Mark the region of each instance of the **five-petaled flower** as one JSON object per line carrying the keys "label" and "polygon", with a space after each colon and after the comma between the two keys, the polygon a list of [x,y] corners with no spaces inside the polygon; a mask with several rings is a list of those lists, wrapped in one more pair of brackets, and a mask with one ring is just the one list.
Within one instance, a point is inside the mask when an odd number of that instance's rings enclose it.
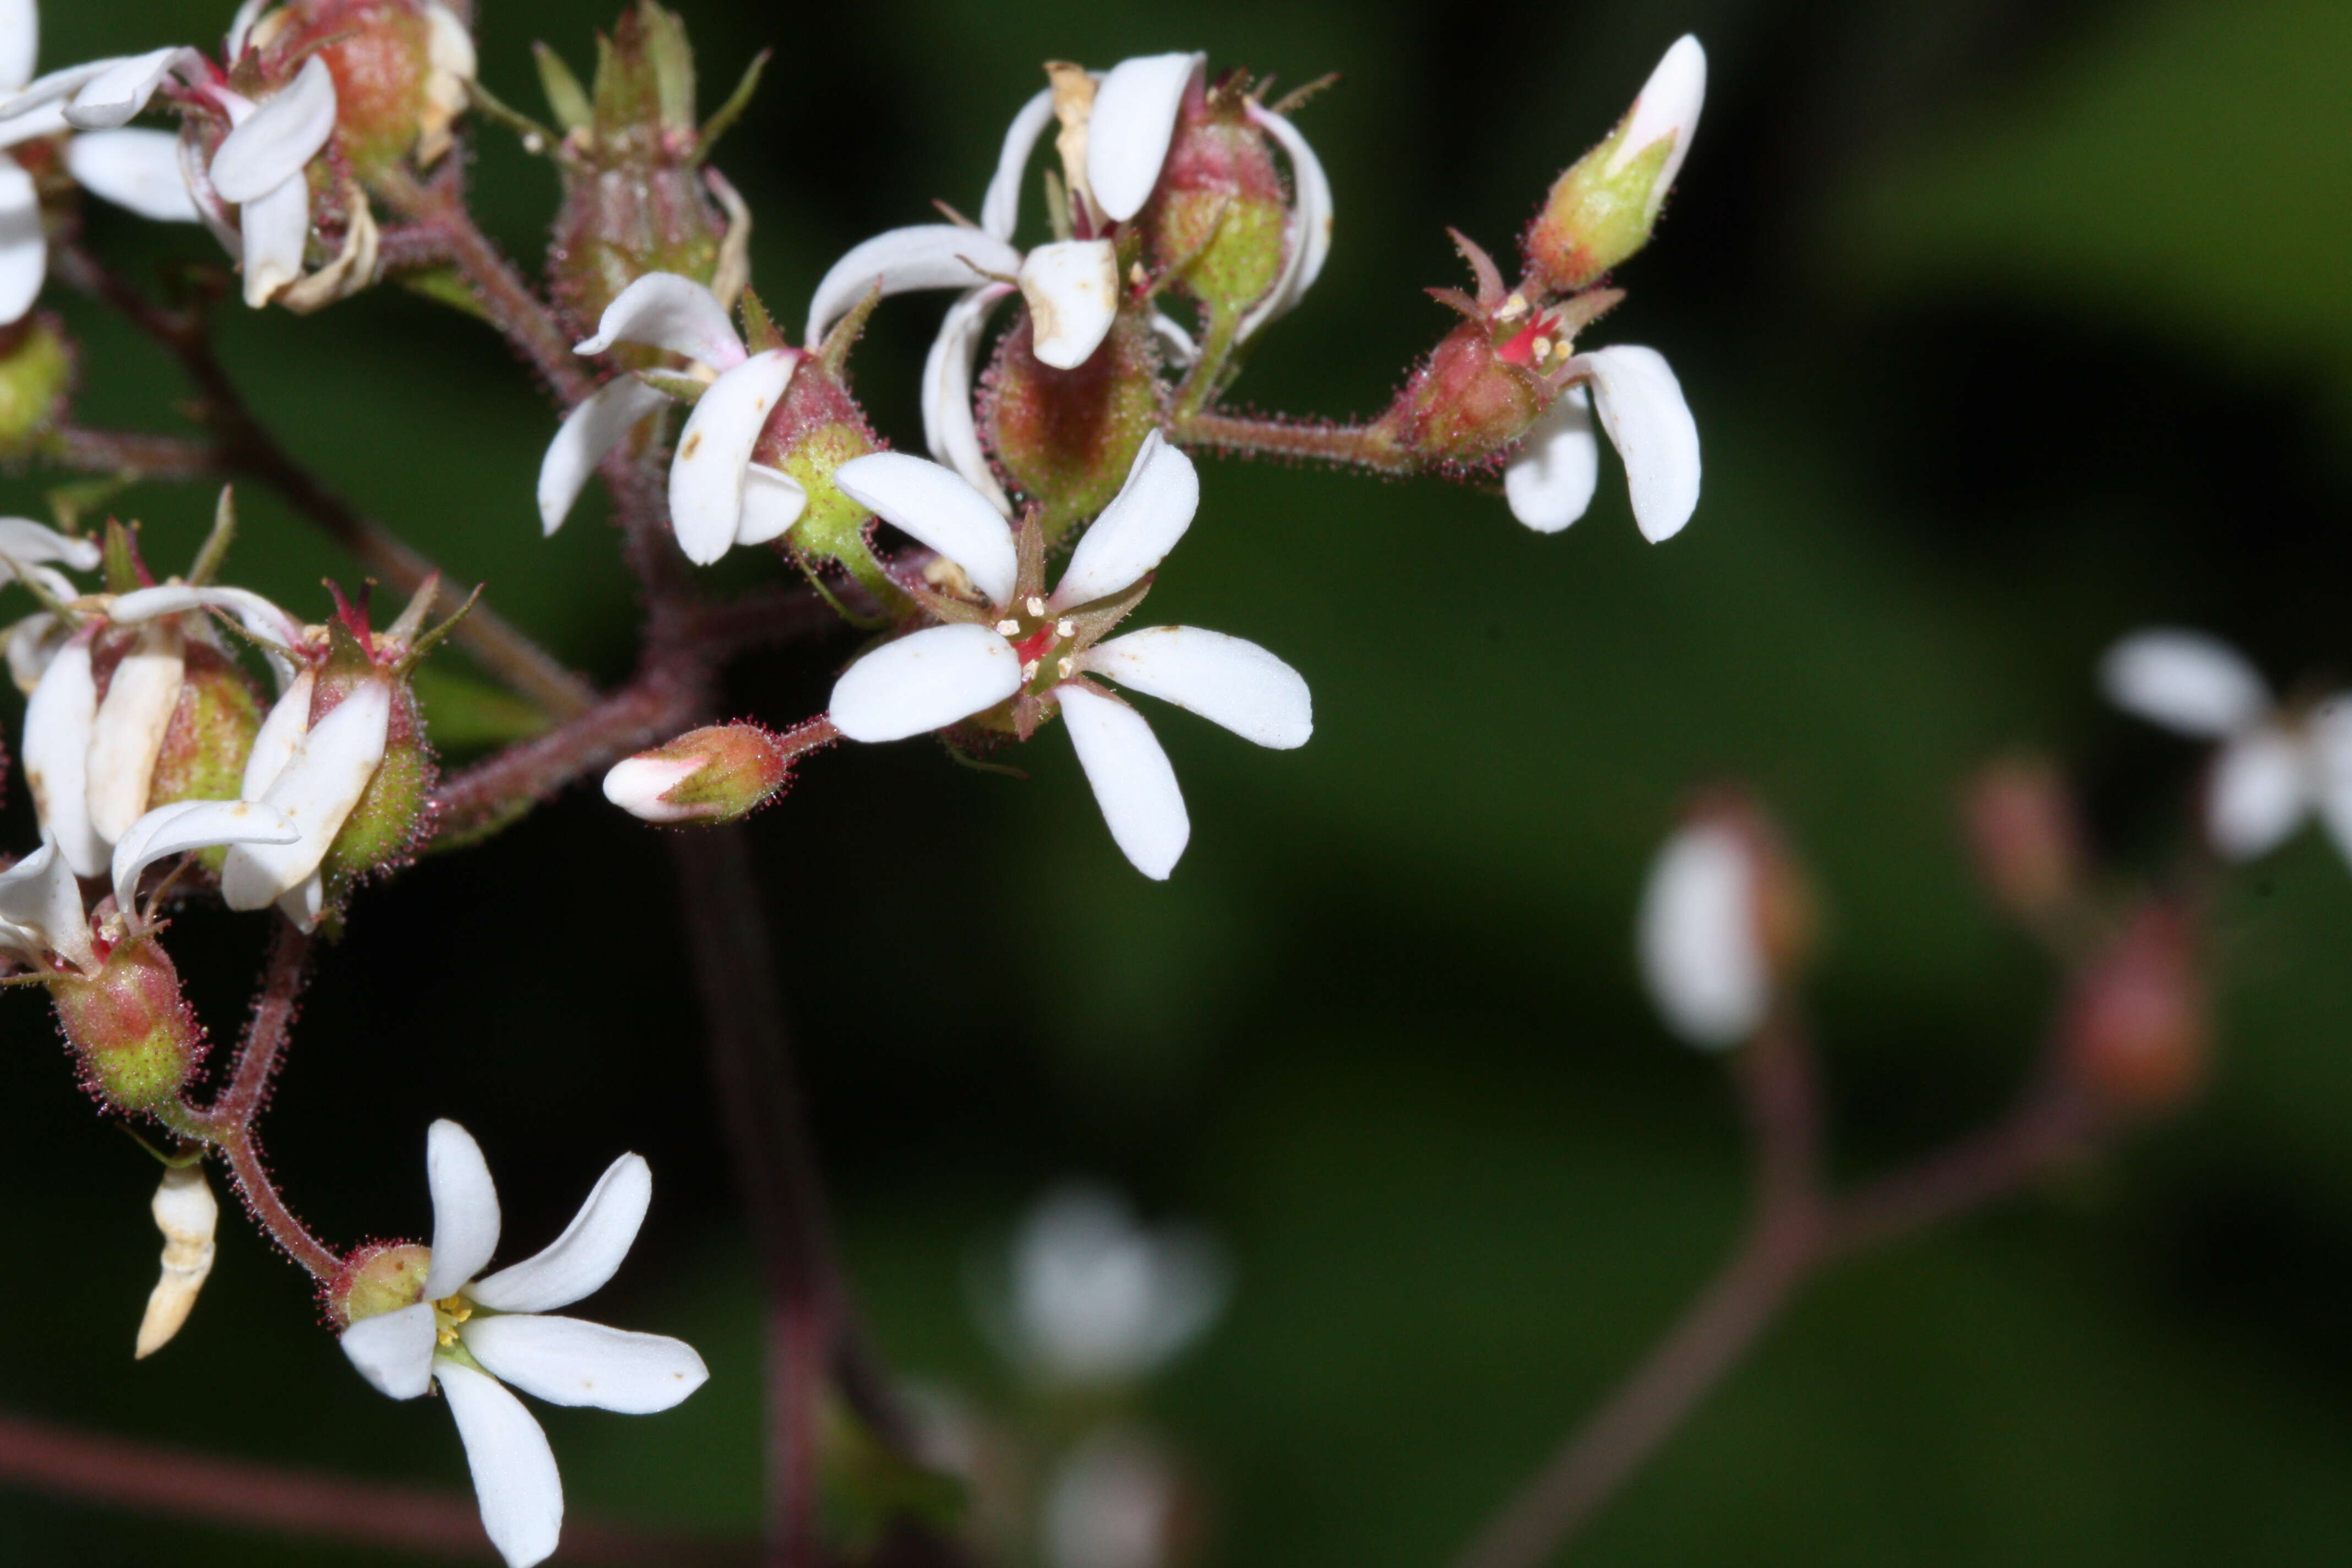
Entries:
{"label": "five-petaled flower", "polygon": [[434,1122],[428,1136],[428,1178],[434,1210],[433,1245],[376,1247],[354,1257],[331,1297],[349,1323],[340,1341],[348,1357],[371,1384],[395,1399],[417,1398],[437,1384],[459,1427],[488,1534],[512,1568],[529,1568],[556,1550],[564,1508],[560,1477],[542,1429],[506,1384],[556,1405],[647,1415],[674,1407],[708,1380],[700,1355],[680,1341],[544,1314],[590,1295],[613,1279],[635,1240],[651,1200],[651,1173],[641,1156],[625,1154],[606,1170],[572,1221],[554,1243],[532,1258],[478,1279],[498,1246],[501,1222],[496,1190],[478,1145],[462,1127],[446,1120]]}
{"label": "five-petaled flower", "polygon": [[1255,643],[1189,626],[1158,626],[1100,642],[1147,592],[1153,571],[1190,525],[1199,500],[1199,479],[1190,458],[1152,432],[1137,455],[1124,488],[1084,535],[1050,595],[1043,588],[1043,543],[1033,522],[1015,533],[987,499],[949,468],[906,454],[877,453],[844,463],[834,477],[841,490],[960,567],[986,608],[933,594],[926,600],[949,624],[917,631],[869,651],[839,678],[828,709],[842,735],[860,742],[899,740],[974,719],[1025,738],[1058,707],[1114,839],[1137,868],[1157,880],[1168,877],[1189,840],[1189,817],[1169,759],[1139,713],[1091,679],[1099,676],[1186,709],[1270,749],[1303,746],[1313,730],[1309,690],[1297,672]]}
{"label": "five-petaled flower", "polygon": [[2207,784],[2204,806],[2206,835],[2216,851],[2232,860],[2252,859],[2277,847],[2315,812],[2346,857],[2352,858],[2352,692],[2313,703],[2281,705],[2253,666],[2234,649],[2204,633],[2156,628],[2126,637],[2106,652],[2100,668],[2101,688],[2116,706],[2185,736],[2221,742]]}

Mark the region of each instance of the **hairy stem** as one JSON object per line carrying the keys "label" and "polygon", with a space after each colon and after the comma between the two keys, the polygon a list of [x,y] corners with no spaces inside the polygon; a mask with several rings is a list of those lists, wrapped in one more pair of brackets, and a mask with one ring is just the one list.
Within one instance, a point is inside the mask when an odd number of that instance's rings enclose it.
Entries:
{"label": "hairy stem", "polygon": [[54,465],[96,474],[131,477],[165,481],[189,481],[220,477],[224,470],[217,448],[212,444],[175,437],[102,430],[68,425],[55,431],[42,449],[42,457]]}
{"label": "hairy stem", "polygon": [[444,780],[430,798],[434,849],[457,848],[507,826],[549,796],[635,752],[667,739],[687,727],[704,710],[707,700],[702,681],[651,671],[547,733],[518,744]]}
{"label": "hairy stem", "polygon": [[1379,426],[1342,426],[1204,411],[1177,416],[1171,421],[1170,435],[1178,445],[1245,456],[1263,456],[1318,461],[1401,476],[1422,472],[1422,462],[1404,451]]}

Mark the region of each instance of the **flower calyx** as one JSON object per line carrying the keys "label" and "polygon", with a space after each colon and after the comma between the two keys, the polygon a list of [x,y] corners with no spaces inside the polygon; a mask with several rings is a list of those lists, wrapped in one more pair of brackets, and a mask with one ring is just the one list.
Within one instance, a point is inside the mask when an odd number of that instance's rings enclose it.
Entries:
{"label": "flower calyx", "polygon": [[607,799],[641,819],[660,826],[716,826],[740,820],[777,799],[789,786],[797,759],[835,738],[830,726],[819,721],[780,735],[751,721],[699,728],[662,745],[623,760],[607,772],[603,785]]}

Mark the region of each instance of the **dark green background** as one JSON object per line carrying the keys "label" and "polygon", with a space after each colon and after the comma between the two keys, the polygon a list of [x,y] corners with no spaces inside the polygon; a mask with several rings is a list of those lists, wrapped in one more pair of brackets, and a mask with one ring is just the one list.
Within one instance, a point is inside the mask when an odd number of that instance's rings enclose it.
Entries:
{"label": "dark green background", "polygon": [[[757,284],[789,319],[834,254],[940,197],[971,207],[1038,61],[1192,47],[1293,80],[1345,73],[1301,118],[1338,189],[1338,247],[1321,286],[1267,341],[1241,395],[1270,409],[1370,413],[1447,319],[1418,289],[1460,281],[1442,225],[1506,248],[1554,172],[1602,132],[1675,33],[1699,31],[1713,60],[1707,115],[1658,245],[1622,273],[1633,298],[1595,338],[1656,344],[1678,368],[1705,435],[1706,493],[1682,539],[1644,546],[1611,463],[1591,518],[1538,539],[1477,491],[1210,461],[1202,510],[1150,609],[1265,641],[1312,682],[1319,729],[1304,752],[1270,755],[1167,709],[1153,714],[1188,788],[1195,843],[1165,888],[1118,860],[1057,735],[1030,749],[1031,783],[967,773],[921,743],[824,756],[755,833],[856,1296],[896,1365],[991,1397],[1006,1381],[967,1314],[966,1262],[1050,1178],[1087,1170],[1222,1229],[1240,1269],[1231,1317],[1157,1392],[1213,1488],[1215,1563],[1374,1568],[1438,1563],[1634,1357],[1725,1249],[1741,1209],[1741,1150],[1717,1068],[1667,1041],[1635,990],[1627,931],[1643,864],[1686,788],[1727,774],[1757,784],[1813,860],[1832,914],[1817,995],[1846,1171],[1873,1169],[1994,1110],[2048,1013],[2050,975],[1974,897],[1950,823],[1955,784],[1982,756],[2023,742],[2064,759],[2126,872],[2160,865],[2194,756],[2101,710],[2087,678],[2106,640],[2149,620],[2201,624],[2243,642],[2282,680],[2343,661],[2352,444],[2352,301],[2343,257],[2352,177],[2352,13],[2332,0],[1600,4],[685,5],[718,94],[755,47],[778,47],[767,89],[719,159],[758,211]],[[2238,879],[2218,917],[2221,1058],[2203,1104],[2042,1194],[1823,1281],[1589,1536],[1591,1563],[2336,1563],[2352,1542],[2352,1369],[2342,1310],[2352,1255],[2352,876],[2313,834]],[[550,1236],[616,1151],[643,1150],[660,1178],[646,1240],[595,1315],[693,1339],[714,1382],[671,1416],[548,1415],[576,1510],[742,1529],[756,1516],[754,1308],[656,839],[584,793],[369,896],[320,978],[266,1132],[276,1170],[310,1221],[338,1241],[424,1229],[423,1126],[448,1114],[478,1134],[504,1186],[513,1247]],[[381,1401],[343,1363],[295,1273],[234,1220],[193,1325],[152,1363],[127,1357],[157,1245],[144,1212],[154,1169],[78,1097],[36,997],[12,996],[0,1079],[10,1138],[0,1402],[109,1430],[380,1475],[462,1480],[445,1412]],[[237,314],[225,337],[259,405],[320,468],[583,666],[626,668],[631,598],[594,505],[542,544],[530,494],[551,413],[487,332],[387,290],[310,321]],[[0,1492],[0,1561],[30,1564],[374,1563],[384,1559],[162,1525]],[[51,5],[45,63],[218,33],[227,0]],[[181,387],[157,355],[69,303],[86,348],[88,420],[169,428]],[[584,63],[603,5],[484,0],[484,79],[533,107],[531,38]],[[335,557],[258,494],[232,574],[314,613]],[[903,445],[936,299],[889,303],[858,361],[861,392]],[[216,1035],[240,1022],[257,925],[193,916],[173,938]],[[551,175],[486,132],[478,169],[488,223],[528,256],[551,216]],[[736,706],[782,723],[822,704],[821,655],[744,670]],[[194,547],[212,498],[158,487],[125,498],[164,563]],[[107,214],[97,238],[137,267],[209,245]],[[0,501],[37,513],[47,477],[26,475]]]}

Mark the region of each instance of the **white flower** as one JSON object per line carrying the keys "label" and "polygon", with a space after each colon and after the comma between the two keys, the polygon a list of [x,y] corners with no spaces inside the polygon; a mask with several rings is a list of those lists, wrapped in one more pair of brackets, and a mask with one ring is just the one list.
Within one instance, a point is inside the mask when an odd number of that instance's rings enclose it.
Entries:
{"label": "white flower", "polygon": [[2108,650],[2100,666],[2100,683],[2108,700],[2127,711],[2186,736],[2221,742],[2206,786],[2206,835],[2216,851],[2233,861],[2255,858],[2282,844],[2315,811],[2347,858],[2352,858],[2352,694],[2340,694],[2306,710],[2282,710],[2258,671],[2239,653],[2210,636],[2187,630],[2155,629],[2126,637]]}
{"label": "white flower", "polygon": [[971,621],[925,628],[873,649],[840,676],[828,704],[833,722],[848,740],[886,742],[940,729],[1024,696],[1038,719],[1057,705],[1115,841],[1134,865],[1155,880],[1169,876],[1189,839],[1189,818],[1169,760],[1140,714],[1088,678],[1097,675],[1184,708],[1267,748],[1303,746],[1312,732],[1311,698],[1300,675],[1263,647],[1233,637],[1186,626],[1161,626],[1096,642],[1132,605],[1122,597],[1138,589],[1191,524],[1200,494],[1192,462],[1154,432],[1146,437],[1122,489],[1081,538],[1052,595],[1023,578],[1013,531],[984,496],[950,469],[905,454],[876,453],[840,465],[834,480],[843,492],[960,566],[992,609]]}
{"label": "white flower", "polygon": [[1096,1385],[1131,1383],[1158,1370],[1199,1339],[1219,1318],[1230,1295],[1230,1276],[1221,1250],[1203,1233],[1189,1228],[1145,1229],[1119,1194],[1094,1184],[1071,1183],[1047,1192],[1025,1215],[1013,1244],[1009,1320],[1000,1325],[1012,1353],[1043,1382],[1058,1384]]}
{"label": "white flower", "polygon": [[494,1184],[477,1143],[461,1126],[440,1120],[428,1136],[428,1177],[434,1210],[433,1247],[403,1278],[414,1299],[358,1318],[341,1336],[343,1352],[369,1382],[394,1399],[415,1399],[437,1383],[459,1427],[487,1532],[511,1568],[529,1568],[555,1552],[564,1509],[561,1481],[542,1429],[505,1384],[552,1404],[643,1415],[673,1408],[708,1380],[708,1370],[698,1354],[680,1341],[542,1314],[585,1298],[614,1278],[635,1239],[651,1200],[651,1173],[641,1156],[625,1154],[608,1168],[566,1230],[541,1253],[479,1279],[499,1240],[500,1215]]}
{"label": "white flower", "polygon": [[1762,1024],[1772,1002],[1773,983],[1759,925],[1759,894],[1754,846],[1738,826],[1718,816],[1699,816],[1669,837],[1654,862],[1643,897],[1638,923],[1638,957],[1652,998],[1671,1029],[1693,1046],[1724,1048],[1747,1040]]}
{"label": "white flower", "polygon": [[241,783],[240,796],[279,812],[296,829],[291,839],[233,848],[221,868],[223,900],[234,910],[259,910],[275,901],[288,919],[308,930],[319,920],[325,896],[321,861],[372,781],[386,750],[393,703],[391,682],[378,676],[356,684],[324,717],[311,722],[316,677],[308,669],[296,677],[257,731]]}
{"label": "white flower", "polygon": [[[853,247],[828,271],[813,296],[805,337],[811,344],[869,294],[941,289],[964,291],[947,314],[926,363],[921,405],[929,450],[1007,513],[1012,510],[982,453],[971,405],[976,357],[992,309],[1018,288],[1031,311],[1034,356],[1051,367],[1072,369],[1095,354],[1114,323],[1122,289],[1116,264],[1116,231],[1142,210],[1158,183],[1184,95],[1205,57],[1181,53],[1128,59],[1097,79],[1074,71],[1025,103],[1008,132],[976,226],[923,225],[887,231]],[[1299,302],[1328,257],[1332,219],[1331,192],[1319,160],[1288,121],[1252,101],[1247,112],[1289,157],[1297,186],[1282,274],[1244,317],[1238,336],[1243,342]],[[1058,110],[1065,122],[1061,143],[1078,237],[1023,249],[1014,245],[1023,182],[1032,152]],[[1183,353],[1190,339],[1161,317],[1154,324]]]}
{"label": "white flower", "polygon": [[1662,140],[1672,139],[1664,164],[1651,184],[1644,221],[1654,222],[1687,155],[1705,100],[1707,60],[1696,37],[1685,34],[1668,48],[1643,86],[1622,129],[1615,135],[1618,144],[1603,169],[1603,178],[1612,177]]}
{"label": "white flower", "polygon": [[1504,467],[1505,495],[1515,517],[1536,531],[1559,532],[1585,514],[1598,486],[1599,446],[1593,426],[1594,411],[1624,465],[1634,517],[1645,539],[1658,543],[1680,531],[1696,510],[1700,488],[1701,468],[1697,429],[1677,380],[1663,356],[1646,346],[1613,345],[1576,356],[1567,363],[1572,381],[1528,432],[1519,451]]}
{"label": "white flower", "polygon": [[1045,1494],[1040,1545],[1046,1568],[1162,1568],[1178,1558],[1182,1480],[1175,1464],[1161,1446],[1142,1430],[1129,1426],[1109,1426],[1091,1433],[1057,1462]]}
{"label": "white flower", "polygon": [[[675,273],[653,273],[635,279],[604,311],[597,334],[575,346],[580,354],[598,354],[623,342],[678,353],[716,375],[701,395],[679,436],[669,471],[668,496],[672,525],[682,552],[699,565],[715,562],[734,545],[764,543],[781,537],[797,521],[808,500],[805,488],[782,471],[751,461],[753,450],[803,356],[791,348],[751,353],[710,289]],[[567,415],[543,460],[537,493],[545,533],[560,528],[596,466],[646,417],[668,405],[666,395],[626,374],[606,384]]]}

